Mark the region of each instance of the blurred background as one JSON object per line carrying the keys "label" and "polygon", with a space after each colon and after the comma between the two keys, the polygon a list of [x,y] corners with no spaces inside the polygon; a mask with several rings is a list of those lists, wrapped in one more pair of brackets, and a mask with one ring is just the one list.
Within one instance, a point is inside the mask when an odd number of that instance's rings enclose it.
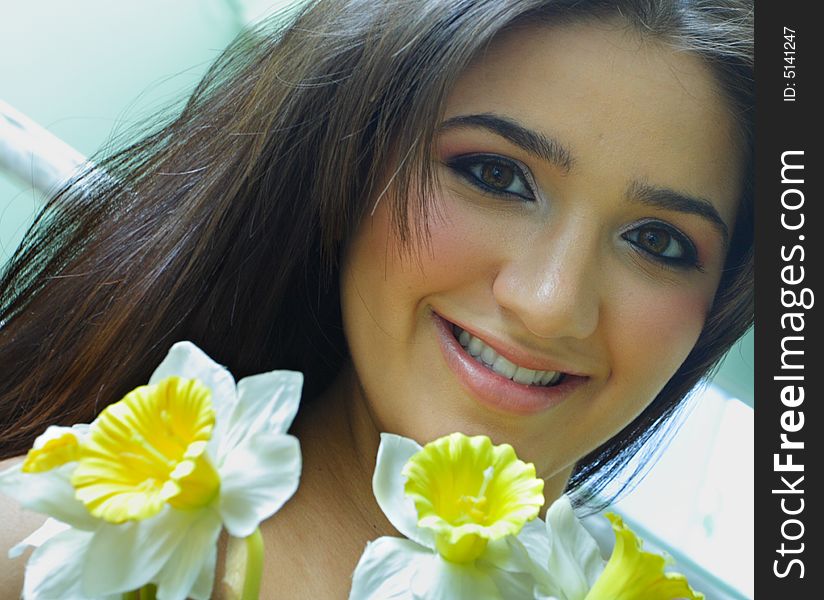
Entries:
{"label": "blurred background", "polygon": [[[11,255],[44,199],[43,181],[57,181],[74,163],[108,145],[159,110],[185,98],[214,59],[245,25],[290,2],[283,0],[143,0],[139,2],[112,2],[108,0],[31,0],[27,2],[0,0],[0,249],[0,265]],[[753,598],[753,335],[751,331],[728,355],[714,377],[694,393],[676,426],[678,433],[640,483],[614,506],[652,547],[672,554],[679,571],[687,572],[694,587],[704,592],[708,600]],[[37,139],[39,148],[62,158],[61,172],[53,172],[24,152],[11,158],[9,145],[19,144],[19,131],[37,132],[41,126],[45,130],[28,139]],[[598,529],[598,517],[587,519]]]}

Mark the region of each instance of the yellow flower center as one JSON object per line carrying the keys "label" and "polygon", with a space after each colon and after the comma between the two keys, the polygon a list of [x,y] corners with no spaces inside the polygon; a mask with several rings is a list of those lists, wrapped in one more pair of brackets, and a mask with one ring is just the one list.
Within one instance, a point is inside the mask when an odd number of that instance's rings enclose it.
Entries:
{"label": "yellow flower center", "polygon": [[468,437],[458,432],[429,443],[420,451],[411,457],[404,467],[403,474],[406,478],[405,493],[413,499],[418,515],[418,526],[434,531],[437,551],[447,560],[458,563],[472,562],[483,553],[489,541],[518,533],[526,522],[536,517],[543,503],[543,481],[536,478],[534,466],[518,460],[512,447],[506,444],[495,447],[487,436]]}
{"label": "yellow flower center", "polygon": [[69,431],[60,436],[48,440],[41,447],[30,449],[24,462],[21,467],[23,473],[40,473],[45,472],[70,462],[78,460],[80,451],[80,445],[76,436]]}
{"label": "yellow flower center", "polygon": [[625,525],[620,517],[614,514],[607,514],[616,535],[616,543],[611,556],[604,570],[584,600],[673,600],[677,599],[696,600],[703,600],[704,596],[691,588],[683,575],[676,573],[667,573],[663,570],[667,563],[666,559],[659,555],[643,551],[641,540]]}
{"label": "yellow flower center", "polygon": [[210,389],[196,380],[169,377],[156,384],[138,387],[118,402],[106,408],[91,427],[89,436],[81,446],[79,461],[71,480],[77,496],[94,516],[115,523],[148,518],[158,513],[166,503],[181,510],[206,506],[218,493],[220,482],[218,473],[210,462],[206,450],[215,422]]}

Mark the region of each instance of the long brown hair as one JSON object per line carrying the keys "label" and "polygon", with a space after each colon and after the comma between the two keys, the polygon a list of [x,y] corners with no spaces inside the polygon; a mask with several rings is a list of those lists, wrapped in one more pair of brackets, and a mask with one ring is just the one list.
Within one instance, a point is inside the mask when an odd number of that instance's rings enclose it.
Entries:
{"label": "long brown hair", "polygon": [[[341,324],[337,282],[339,252],[376,199],[390,203],[394,231],[411,249],[427,238],[427,197],[437,182],[430,162],[432,141],[450,87],[467,65],[501,30],[520,24],[621,15],[642,32],[701,55],[714,70],[740,125],[742,143],[751,147],[752,71],[752,3],[747,1],[561,0],[422,0],[415,2],[364,0],[318,0],[308,4],[284,27],[278,19],[241,35],[219,58],[176,118],[110,157],[95,157],[96,165],[49,201],[0,278],[0,441],[3,457],[22,453],[49,423],[89,422],[99,411],[145,380],[175,340],[190,339],[239,377],[276,367],[305,372],[304,398],[309,401],[328,385],[348,357]],[[580,461],[569,487],[597,491],[668,418],[689,392],[752,322],[752,225],[750,217],[752,171],[750,166],[726,269],[701,338],[679,371],[643,414],[612,440]],[[404,194],[413,184],[424,191],[419,202]]]}

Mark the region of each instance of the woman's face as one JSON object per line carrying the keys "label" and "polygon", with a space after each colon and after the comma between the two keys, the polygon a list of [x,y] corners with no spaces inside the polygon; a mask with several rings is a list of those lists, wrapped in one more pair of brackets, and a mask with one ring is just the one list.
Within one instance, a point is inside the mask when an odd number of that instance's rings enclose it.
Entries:
{"label": "woman's face", "polygon": [[742,168],[733,120],[709,70],[694,55],[673,51],[613,23],[583,23],[564,27],[516,29],[497,39],[460,79],[450,97],[434,156],[441,178],[430,223],[431,243],[414,258],[405,253],[392,231],[385,201],[365,220],[347,251],[342,280],[343,317],[361,397],[378,430],[402,434],[423,443],[452,431],[488,435],[497,443],[508,442],[560,490],[575,462],[623,428],[644,409],[679,367],[697,340],[716,291],[735,214]]}

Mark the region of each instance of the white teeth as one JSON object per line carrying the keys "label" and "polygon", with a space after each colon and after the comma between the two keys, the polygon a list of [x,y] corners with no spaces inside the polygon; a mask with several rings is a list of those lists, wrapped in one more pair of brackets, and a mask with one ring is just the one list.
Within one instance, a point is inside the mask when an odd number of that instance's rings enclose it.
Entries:
{"label": "white teeth", "polygon": [[515,375],[519,367],[502,356],[498,356],[493,363],[492,368],[494,371],[510,379]]}
{"label": "white teeth", "polygon": [[[469,343],[467,348],[470,354],[474,357],[478,357],[481,353],[483,349],[484,345],[480,339],[470,336],[471,338]],[[463,342],[460,343],[465,347],[467,347]]]}
{"label": "white teeth", "polygon": [[481,360],[486,364],[490,366],[494,365],[495,359],[499,357],[494,350],[488,346],[484,346],[481,353]]}
{"label": "white teeth", "polygon": [[553,371],[543,371],[542,374],[541,381],[541,385],[554,384],[558,382],[561,378],[562,374],[561,372]]}
{"label": "white teeth", "polygon": [[519,366],[500,355],[478,338],[454,325],[453,330],[460,344],[474,357],[494,371],[521,384],[543,386],[556,383],[562,378],[562,373],[555,371],[538,371]]}
{"label": "white teeth", "polygon": [[519,383],[526,384],[532,384],[536,371],[522,367],[518,367],[518,369],[513,378],[513,380]]}

